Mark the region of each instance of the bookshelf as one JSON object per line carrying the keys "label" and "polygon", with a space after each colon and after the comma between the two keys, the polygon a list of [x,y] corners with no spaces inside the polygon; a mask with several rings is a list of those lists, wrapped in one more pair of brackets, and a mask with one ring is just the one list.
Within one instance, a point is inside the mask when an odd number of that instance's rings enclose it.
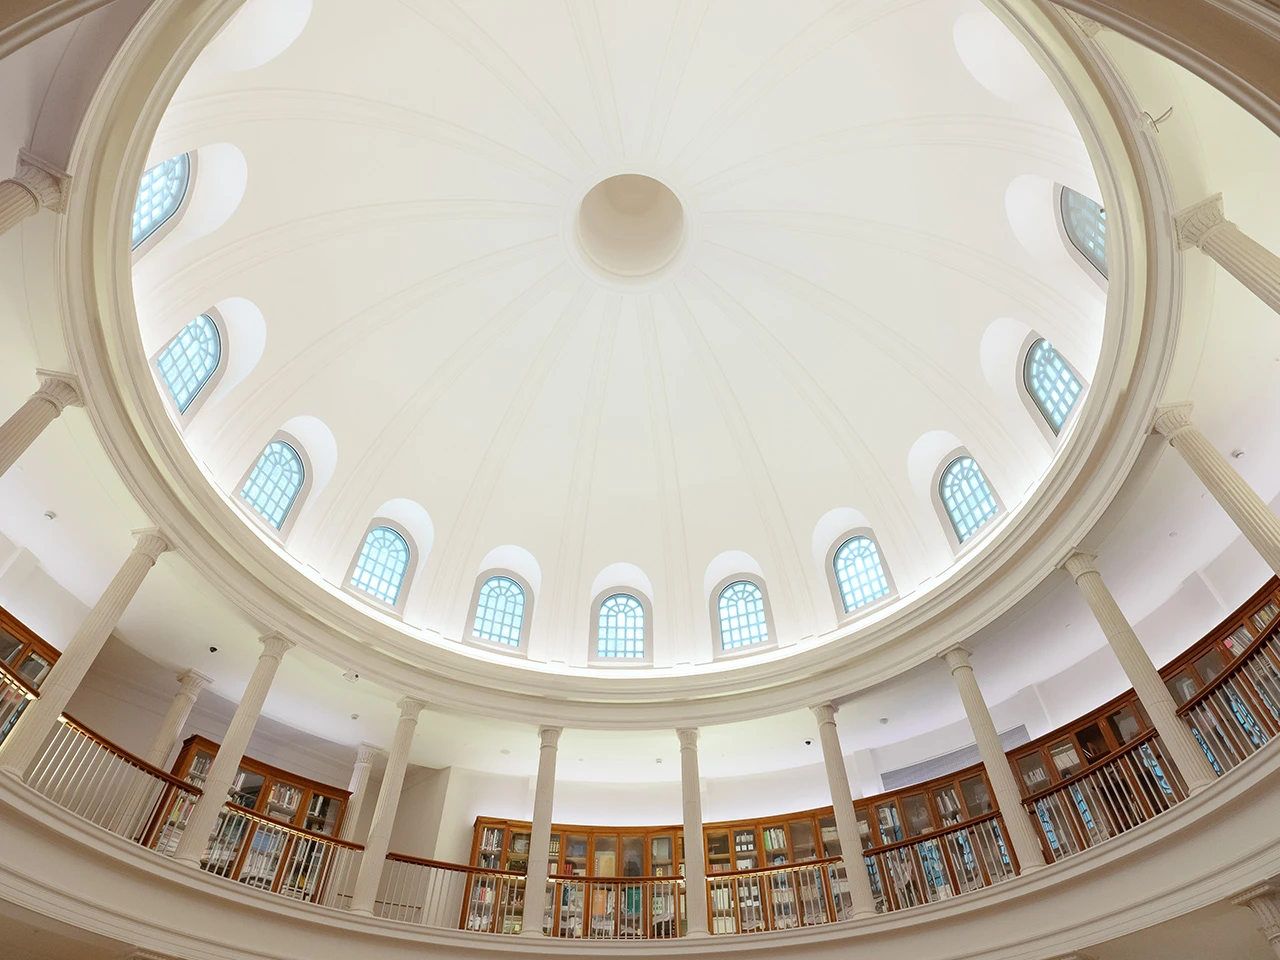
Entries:
{"label": "bookshelf", "polygon": [[0,671],[16,677],[32,690],[38,690],[49,671],[59,658],[59,651],[43,640],[33,631],[6,610],[0,607]]}

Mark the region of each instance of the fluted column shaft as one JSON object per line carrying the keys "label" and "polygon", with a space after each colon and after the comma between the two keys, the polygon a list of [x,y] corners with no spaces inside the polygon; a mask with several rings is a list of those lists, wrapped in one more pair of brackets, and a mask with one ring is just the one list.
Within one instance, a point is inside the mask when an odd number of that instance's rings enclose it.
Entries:
{"label": "fluted column shaft", "polygon": [[79,685],[160,554],[169,549],[169,543],[155,530],[138,531],[134,548],[49,672],[41,686],[39,698],[27,706],[21,719],[0,748],[0,767],[20,777],[24,776]]}
{"label": "fluted column shaft", "polygon": [[156,734],[145,758],[147,762],[157,767],[163,767],[177,742],[201,691],[211,682],[210,678],[194,670],[188,670],[176,677],[180,683],[180,689],[175,695],[164,719]]}
{"label": "fluted column shaft", "polygon": [[549,869],[550,843],[559,737],[562,731],[559,727],[544,726],[539,729],[540,748],[531,831],[529,857],[527,864],[522,934],[530,936],[542,936],[547,893],[547,880]]}
{"label": "fluted column shaft", "polygon": [[1074,579],[1081,594],[1091,610],[1141,702],[1188,787],[1193,792],[1213,781],[1215,777],[1212,767],[1188,727],[1177,715],[1174,700],[1155,666],[1104,582],[1095,565],[1096,557],[1089,553],[1075,552],[1066,560],[1064,567]]}
{"label": "fluted column shaft", "polygon": [[1235,470],[1228,461],[1190,421],[1191,403],[1166,404],[1158,408],[1154,424],[1156,431],[1165,436],[1242,533],[1276,574],[1280,576],[1280,522],[1268,505]]}
{"label": "fluted column shaft", "polygon": [[371,916],[385,863],[418,718],[425,705],[420,701],[406,697],[399,702],[400,716],[389,752],[387,764],[355,884],[350,908],[352,912]]}
{"label": "fluted column shaft", "polygon": [[680,728],[676,731],[680,741],[683,827],[685,862],[686,910],[689,936],[709,936],[706,875],[699,770],[697,748],[699,733],[698,728]]}
{"label": "fluted column shaft", "polygon": [[1276,955],[1280,959],[1280,889],[1270,883],[1264,883],[1251,888],[1232,898],[1232,903],[1238,906],[1245,906],[1252,910],[1260,922],[1260,930],[1267,939]]}
{"label": "fluted column shaft", "polygon": [[20,151],[14,177],[0,181],[0,236],[24,219],[34,215],[43,207],[59,211],[63,209],[69,179],[66,174],[25,151]]}
{"label": "fluted column shaft", "polygon": [[1217,194],[1177,214],[1175,224],[1181,249],[1199,248],[1275,311],[1280,313],[1280,257],[1242,232],[1235,223],[1225,218],[1222,194]]}
{"label": "fluted column shaft", "polygon": [[175,860],[198,867],[218,817],[224,806],[262,708],[283,656],[295,643],[274,632],[261,638],[262,650],[252,675],[207,775],[201,796],[194,806],[174,855]]}
{"label": "fluted column shaft", "polygon": [[9,469],[50,423],[54,421],[67,405],[80,405],[81,400],[76,379],[70,375],[47,371],[38,371],[41,386],[0,427],[0,477]]}
{"label": "fluted column shaft", "polygon": [[362,742],[357,749],[356,759],[349,785],[350,797],[343,816],[342,826],[339,835],[340,839],[354,842],[359,820],[367,794],[372,763],[378,751],[376,746]]}
{"label": "fluted column shaft", "polygon": [[1045,862],[1039,838],[1024,807],[1021,794],[987,706],[970,663],[968,651],[957,645],[946,651],[942,656],[950,669],[958,690],[998,806],[1017,857],[1021,874],[1044,867]]}
{"label": "fluted column shaft", "polygon": [[810,707],[818,723],[819,735],[834,812],[836,827],[849,886],[855,918],[876,914],[875,900],[862,852],[861,838],[858,829],[851,790],[835,719],[836,707],[829,702]]}

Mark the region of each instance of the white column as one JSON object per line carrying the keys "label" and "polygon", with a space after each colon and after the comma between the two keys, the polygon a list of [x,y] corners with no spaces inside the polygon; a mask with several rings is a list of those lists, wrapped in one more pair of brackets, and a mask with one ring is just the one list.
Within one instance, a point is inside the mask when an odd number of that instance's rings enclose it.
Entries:
{"label": "white column", "polygon": [[49,424],[58,417],[66,406],[78,406],[82,404],[78,382],[73,375],[39,369],[40,387],[0,427],[0,477],[4,474]]}
{"label": "white column", "polygon": [[198,867],[239,768],[252,733],[283,656],[294,646],[294,642],[277,633],[270,633],[260,639],[263,649],[206,778],[202,795],[194,806],[174,854],[174,860]]}
{"label": "white column", "polygon": [[152,766],[161,767],[166,763],[176,744],[201,691],[211,682],[211,678],[193,670],[187,670],[177,676],[180,686],[145,758]]}
{"label": "white column", "polygon": [[344,813],[340,835],[340,839],[354,842],[359,819],[366,798],[372,763],[379,751],[375,745],[361,742],[357,748],[356,758],[349,785],[351,795]]}
{"label": "white column", "polygon": [[1280,576],[1280,520],[1271,511],[1268,505],[1235,470],[1228,461],[1190,421],[1192,406],[1190,402],[1163,405],[1157,408],[1154,426],[1156,431],[1165,436],[1242,533],[1273,571]]}
{"label": "white column", "polygon": [[1237,225],[1225,218],[1222,196],[1221,192],[1180,212],[1174,220],[1180,249],[1199,248],[1275,311],[1280,312],[1280,257],[1240,231]]}
{"label": "white column", "polygon": [[399,700],[400,716],[389,753],[387,764],[356,881],[350,907],[351,912],[371,916],[384,867],[414,735],[419,715],[425,705],[417,700],[406,697]]}
{"label": "white column", "polygon": [[862,847],[847,770],[835,720],[836,706],[830,703],[823,703],[810,707],[818,723],[819,734],[840,844],[851,896],[855,919],[876,914],[874,896],[862,852]]}
{"label": "white column", "polygon": [[676,732],[680,743],[686,901],[688,936],[709,936],[706,872],[702,817],[700,783],[697,749],[699,730],[695,728],[678,728]]}
{"label": "white column", "polygon": [[539,730],[540,748],[531,831],[530,849],[527,864],[522,930],[522,935],[542,937],[546,904],[554,794],[558,743],[563,728],[542,725]]}
{"label": "white column", "polygon": [[28,705],[21,719],[0,748],[0,768],[20,777],[24,776],[53,729],[67,703],[79,685],[160,554],[169,549],[169,544],[156,529],[134,531],[137,539],[133,550],[83,622],[42,683],[39,698]]}
{"label": "white column", "polygon": [[1020,872],[1024,874],[1043,867],[1045,863],[1039,837],[1023,804],[1021,794],[971,665],[968,650],[958,645],[942,653],[943,658],[950,669],[958,690],[998,806],[1019,862]]}
{"label": "white column", "polygon": [[1216,779],[1211,765],[1185,722],[1177,716],[1174,700],[1155,666],[1098,572],[1094,554],[1075,552],[1067,558],[1063,566],[1074,579],[1081,594],[1090,608],[1176,766],[1181,773],[1190,791],[1194,792]]}
{"label": "white column", "polygon": [[1257,885],[1231,898],[1233,904],[1247,907],[1253,911],[1261,924],[1260,930],[1267,939],[1276,955],[1280,959],[1280,888],[1270,882]]}
{"label": "white column", "polygon": [[22,220],[33,215],[44,207],[59,212],[65,209],[65,200],[71,179],[62,171],[23,150],[19,154],[14,177],[0,181],[0,234],[5,233]]}

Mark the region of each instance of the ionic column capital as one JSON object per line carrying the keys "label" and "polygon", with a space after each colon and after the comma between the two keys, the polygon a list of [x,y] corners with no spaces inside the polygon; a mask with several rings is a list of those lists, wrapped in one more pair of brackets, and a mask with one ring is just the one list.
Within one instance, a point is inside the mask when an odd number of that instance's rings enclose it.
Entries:
{"label": "ionic column capital", "polygon": [[959,668],[971,668],[970,651],[962,645],[958,644],[940,653],[940,658],[944,660],[953,675]]}
{"label": "ionic column capital", "polygon": [[426,704],[422,701],[411,697],[405,696],[400,699],[397,703],[400,713],[400,720],[411,720],[416,721],[420,713],[426,708]]}
{"label": "ionic column capital", "polygon": [[540,741],[540,748],[557,748],[560,737],[564,729],[557,726],[544,725],[539,727],[538,733]]}
{"label": "ionic column capital", "polygon": [[374,760],[381,752],[380,748],[375,745],[366,742],[362,742],[357,746],[355,764],[371,764]]}
{"label": "ionic column capital", "polygon": [[48,369],[38,368],[36,372],[39,379],[39,386],[34,395],[53,404],[59,415],[66,406],[83,406],[78,378],[72,374]]}
{"label": "ionic column capital", "polygon": [[188,669],[176,676],[181,688],[181,692],[193,698],[198,697],[199,693],[212,682],[212,678],[192,669]]}
{"label": "ionic column capital", "polygon": [[828,723],[835,724],[835,716],[838,711],[838,707],[834,704],[830,702],[826,702],[818,704],[811,705],[810,709],[820,726]]}
{"label": "ionic column capital", "polygon": [[698,727],[683,727],[675,729],[682,750],[696,750],[698,744],[700,733]]}
{"label": "ionic column capital", "polygon": [[1064,561],[1062,566],[1077,582],[1083,574],[1099,572],[1096,564],[1097,555],[1091,552],[1078,550],[1072,552]]}
{"label": "ionic column capital", "polygon": [[280,661],[287,652],[296,646],[296,642],[278,632],[272,632],[259,637],[263,649],[259,659],[268,658]]}
{"label": "ionic column capital", "polygon": [[146,556],[153,564],[157,561],[160,555],[170,550],[171,545],[158,528],[147,528],[133,531],[136,540],[132,554]]}
{"label": "ionic column capital", "polygon": [[1180,211],[1174,218],[1174,223],[1180,251],[1200,246],[1206,236],[1214,229],[1229,222],[1225,217],[1222,194],[1218,193]]}
{"label": "ionic column capital", "polygon": [[1193,406],[1192,401],[1181,401],[1172,403],[1162,404],[1156,408],[1152,424],[1155,431],[1172,440],[1179,434],[1193,427],[1190,419]]}
{"label": "ionic column capital", "polygon": [[61,213],[65,210],[71,179],[69,175],[54,165],[35,156],[24,149],[19,149],[16,170],[13,179],[32,194],[41,208]]}

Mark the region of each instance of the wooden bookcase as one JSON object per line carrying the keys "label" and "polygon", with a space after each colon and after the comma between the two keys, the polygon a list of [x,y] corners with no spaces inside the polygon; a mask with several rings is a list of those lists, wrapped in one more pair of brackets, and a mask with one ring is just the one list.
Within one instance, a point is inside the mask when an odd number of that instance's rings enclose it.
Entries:
{"label": "wooden bookcase", "polygon": [[10,676],[14,677],[32,691],[37,691],[59,656],[58,651],[5,609],[0,608],[0,669]]}
{"label": "wooden bookcase", "polygon": [[[229,797],[230,801],[261,815],[291,826],[326,836],[337,836],[350,796],[350,791],[304,778],[245,756],[241,763]],[[202,787],[219,745],[201,736],[194,735],[186,740],[172,768],[173,775],[193,785]]]}

